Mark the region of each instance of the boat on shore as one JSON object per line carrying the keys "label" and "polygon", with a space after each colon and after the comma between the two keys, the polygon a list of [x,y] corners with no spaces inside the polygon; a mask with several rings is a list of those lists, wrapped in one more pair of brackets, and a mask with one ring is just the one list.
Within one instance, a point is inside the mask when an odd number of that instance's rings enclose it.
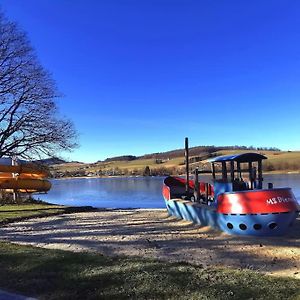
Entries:
{"label": "boat on shore", "polygon": [[274,188],[272,183],[268,183],[267,187],[263,189],[263,184],[262,161],[268,158],[258,153],[245,153],[233,155],[221,156],[210,159],[212,180],[209,182],[200,182],[198,169],[195,170],[194,180],[189,180],[188,152],[187,139],[186,142],[186,153],[187,173],[186,178],[176,177],[170,176],[165,179],[163,185],[163,195],[169,215],[190,221],[203,226],[210,226],[230,234],[265,236],[284,235],[294,223],[299,214],[300,208],[298,203],[291,189],[287,187],[281,188]]}

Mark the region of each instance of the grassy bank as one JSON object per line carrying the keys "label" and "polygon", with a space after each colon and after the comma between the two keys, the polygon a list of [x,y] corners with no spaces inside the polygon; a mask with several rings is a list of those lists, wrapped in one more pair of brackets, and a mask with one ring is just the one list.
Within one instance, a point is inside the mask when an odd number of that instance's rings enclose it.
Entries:
{"label": "grassy bank", "polygon": [[136,258],[109,258],[98,254],[76,253],[16,245],[0,242],[0,288],[18,292],[41,299],[157,299],[274,299],[300,299],[300,280],[268,277],[251,271],[228,270],[212,268],[206,269],[182,263],[168,263]]}
{"label": "grassy bank", "polygon": [[0,206],[0,224],[3,224],[20,220],[37,217],[41,217],[60,214],[92,210],[92,207],[71,207],[55,205],[38,203],[32,204],[10,205],[4,205]]}

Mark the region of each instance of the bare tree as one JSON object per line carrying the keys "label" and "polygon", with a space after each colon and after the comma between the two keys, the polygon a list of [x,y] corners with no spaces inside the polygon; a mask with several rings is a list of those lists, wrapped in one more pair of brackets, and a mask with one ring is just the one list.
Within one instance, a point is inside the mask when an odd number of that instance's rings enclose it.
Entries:
{"label": "bare tree", "polygon": [[58,114],[55,99],[59,96],[57,89],[49,73],[40,65],[27,37],[25,33],[20,30],[16,24],[9,21],[0,12],[0,157],[5,156],[12,156],[16,155],[25,158],[33,158],[49,156],[56,156],[61,151],[68,151],[73,149],[76,145],[76,133],[71,121],[61,118]]}

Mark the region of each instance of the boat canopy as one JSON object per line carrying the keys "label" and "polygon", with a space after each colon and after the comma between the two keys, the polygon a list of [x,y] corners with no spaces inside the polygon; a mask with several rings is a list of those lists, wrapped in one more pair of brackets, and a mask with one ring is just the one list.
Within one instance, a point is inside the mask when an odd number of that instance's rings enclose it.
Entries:
{"label": "boat canopy", "polygon": [[220,156],[207,160],[212,163],[217,162],[235,161],[238,162],[242,163],[245,162],[251,162],[260,161],[267,158],[266,156],[256,153],[240,153],[242,154],[237,154],[222,156]]}

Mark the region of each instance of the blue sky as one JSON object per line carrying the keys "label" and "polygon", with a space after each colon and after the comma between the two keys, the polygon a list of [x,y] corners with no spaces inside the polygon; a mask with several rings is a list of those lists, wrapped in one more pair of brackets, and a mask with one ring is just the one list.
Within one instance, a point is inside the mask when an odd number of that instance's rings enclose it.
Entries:
{"label": "blue sky", "polygon": [[73,120],[79,133],[80,148],[64,156],[71,159],[90,162],[112,156],[127,154],[139,155],[182,147],[185,135],[189,137],[191,145],[239,145],[272,146],[293,150],[300,149],[300,100],[300,1],[242,1],[136,0],[25,0],[0,0],[1,7],[8,18],[17,22],[27,33],[43,66],[51,72],[60,90],[65,96],[58,102],[61,114]]}

